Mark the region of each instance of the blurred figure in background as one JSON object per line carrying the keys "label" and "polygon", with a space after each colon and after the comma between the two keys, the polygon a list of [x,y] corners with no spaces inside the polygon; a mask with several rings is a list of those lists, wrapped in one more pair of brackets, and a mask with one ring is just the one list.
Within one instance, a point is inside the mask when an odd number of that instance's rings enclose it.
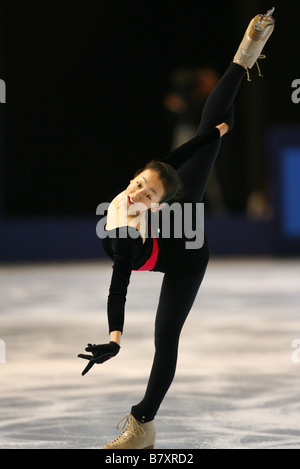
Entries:
{"label": "blurred figure in background", "polygon": [[[216,71],[209,67],[202,67],[191,70],[187,69],[177,69],[169,77],[170,89],[164,97],[164,107],[167,113],[168,124],[170,128],[171,136],[170,151],[176,148],[194,137],[196,131],[199,123],[206,100],[219,81],[220,77]],[[227,209],[215,168],[213,168],[207,187],[204,201],[209,211],[218,214],[226,213]]]}
{"label": "blurred figure in background", "polygon": [[183,69],[177,69],[171,74],[169,79],[170,87],[168,92],[164,97],[164,105],[165,109],[169,114],[169,119],[173,128],[171,146],[170,150],[172,150],[185,142],[195,134],[199,121],[201,117],[204,105],[209,95],[216,85],[220,77],[212,68],[198,68],[193,70]]}

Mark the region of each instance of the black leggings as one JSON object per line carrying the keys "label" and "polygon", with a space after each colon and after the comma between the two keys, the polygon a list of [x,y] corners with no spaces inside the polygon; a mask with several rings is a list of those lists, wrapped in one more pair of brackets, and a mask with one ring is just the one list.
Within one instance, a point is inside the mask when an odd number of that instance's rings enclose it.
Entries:
{"label": "black leggings", "polygon": [[[194,302],[205,273],[205,269],[201,272],[188,276],[173,275],[165,273],[162,284],[155,324],[155,354],[151,372],[145,395],[140,403],[132,407],[131,412],[135,418],[142,422],[153,420],[174,378],[177,360],[179,338],[183,325]],[[228,69],[208,98],[204,108],[200,125],[197,131],[197,135],[204,133],[225,121],[232,127],[232,110],[235,97],[241,82],[247,71],[237,64],[231,63]],[[222,138],[220,138],[204,148],[198,148],[191,153],[186,161],[178,170],[184,183],[190,188],[189,198],[195,202],[201,202],[207,183],[211,169],[216,159]]]}

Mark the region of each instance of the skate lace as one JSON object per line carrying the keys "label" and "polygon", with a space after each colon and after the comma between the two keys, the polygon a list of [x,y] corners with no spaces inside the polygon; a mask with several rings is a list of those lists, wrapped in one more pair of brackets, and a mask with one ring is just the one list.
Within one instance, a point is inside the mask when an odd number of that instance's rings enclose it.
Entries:
{"label": "skate lace", "polygon": [[[263,77],[263,74],[262,76],[261,71],[258,61],[260,59],[265,59],[266,57],[267,56],[262,54],[257,58],[259,59],[255,62],[257,67],[258,72],[258,76]],[[249,69],[247,67],[247,81],[252,81],[250,77]]]}
{"label": "skate lace", "polygon": [[[142,437],[143,436],[145,435],[145,431],[142,427],[133,416],[129,412],[125,417],[121,419],[117,425],[117,430],[122,431],[125,427],[127,424],[127,428],[113,441],[113,443],[123,441],[123,440],[128,438],[129,437],[136,437],[139,433]],[[120,429],[120,424],[125,420],[122,427]]]}

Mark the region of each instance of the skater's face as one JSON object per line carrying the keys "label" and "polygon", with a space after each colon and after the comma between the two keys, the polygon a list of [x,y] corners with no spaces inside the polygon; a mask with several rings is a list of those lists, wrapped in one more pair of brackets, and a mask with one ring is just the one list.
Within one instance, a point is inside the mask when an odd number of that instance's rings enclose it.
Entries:
{"label": "skater's face", "polygon": [[159,205],[160,200],[164,198],[165,190],[163,184],[159,176],[158,172],[152,169],[146,169],[140,173],[140,174],[130,181],[130,183],[125,191],[127,198],[127,203],[129,207],[135,204],[139,204],[139,210],[143,211],[143,205],[145,211],[151,208],[151,210],[155,211],[161,208],[165,204]]}

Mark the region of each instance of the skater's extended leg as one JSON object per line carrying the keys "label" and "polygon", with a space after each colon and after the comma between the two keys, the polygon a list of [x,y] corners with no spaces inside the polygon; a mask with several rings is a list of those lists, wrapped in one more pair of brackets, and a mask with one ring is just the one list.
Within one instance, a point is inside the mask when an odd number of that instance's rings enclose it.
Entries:
{"label": "skater's extended leg", "polygon": [[185,276],[165,274],[162,285],[155,325],[155,354],[152,368],[148,384],[144,398],[139,404],[132,407],[131,413],[141,422],[145,422],[153,420],[167,391],[171,384],[174,377],[176,367],[178,350],[179,339],[182,328],[195,299],[201,284],[205,271],[187,277]]}

